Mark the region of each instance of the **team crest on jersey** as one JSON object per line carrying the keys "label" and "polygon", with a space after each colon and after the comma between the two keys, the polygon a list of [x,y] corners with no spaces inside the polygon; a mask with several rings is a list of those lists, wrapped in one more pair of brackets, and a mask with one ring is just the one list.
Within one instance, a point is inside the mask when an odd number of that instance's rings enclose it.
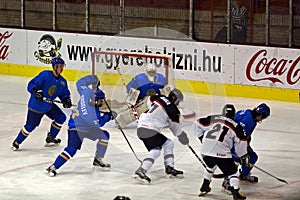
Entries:
{"label": "team crest on jersey", "polygon": [[62,55],[58,52],[61,48],[62,42],[62,38],[61,38],[56,41],[53,36],[49,34],[44,34],[46,35],[42,35],[42,36],[38,42],[37,51],[34,52],[35,59],[45,64],[51,64],[52,58],[55,57],[59,57]]}
{"label": "team crest on jersey", "polygon": [[57,87],[54,85],[50,87],[49,86],[48,93],[50,96],[53,96],[57,90]]}

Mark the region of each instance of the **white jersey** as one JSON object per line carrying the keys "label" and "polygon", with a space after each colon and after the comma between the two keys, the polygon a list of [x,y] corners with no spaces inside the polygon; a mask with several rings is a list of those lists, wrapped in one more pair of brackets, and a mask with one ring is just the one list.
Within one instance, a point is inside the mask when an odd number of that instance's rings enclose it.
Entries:
{"label": "white jersey", "polygon": [[242,126],[237,123],[231,119],[221,115],[212,115],[207,117],[198,119],[194,124],[195,134],[199,137],[203,137],[202,142],[203,142],[201,150],[201,154],[207,156],[223,158],[231,158],[232,156],[231,150],[234,148],[236,154],[239,158],[247,153],[247,139],[244,133]]}
{"label": "white jersey", "polygon": [[141,127],[154,130],[160,132],[161,132],[161,129],[165,127],[169,127],[173,134],[176,136],[180,135],[182,132],[181,126],[179,122],[180,114],[180,112],[175,104],[171,103],[165,96],[161,95],[156,95],[154,96],[150,96],[147,103],[149,106],[149,110],[146,112],[141,114],[139,119],[138,122],[138,128]]}

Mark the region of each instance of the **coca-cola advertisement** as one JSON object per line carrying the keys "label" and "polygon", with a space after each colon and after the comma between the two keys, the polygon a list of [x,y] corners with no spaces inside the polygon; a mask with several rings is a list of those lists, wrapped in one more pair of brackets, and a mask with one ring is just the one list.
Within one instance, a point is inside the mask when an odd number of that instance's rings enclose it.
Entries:
{"label": "coca-cola advertisement", "polygon": [[6,31],[1,33],[0,34],[0,60],[5,60],[8,56],[9,52],[9,48],[10,46],[7,42],[7,40],[9,40],[13,34],[13,32]]}
{"label": "coca-cola advertisement", "polygon": [[236,81],[237,84],[247,84],[259,86],[263,86],[281,88],[300,89],[300,51],[290,50],[292,49],[276,48],[267,48],[249,47],[248,45],[247,49],[242,49],[236,52],[236,65],[235,69]]}
{"label": "coca-cola advertisement", "polygon": [[[24,30],[19,30],[2,28],[0,30],[0,63],[7,63],[14,64],[12,63],[19,64],[26,64],[27,45],[26,44],[26,31]],[[2,68],[4,67],[3,65]]]}

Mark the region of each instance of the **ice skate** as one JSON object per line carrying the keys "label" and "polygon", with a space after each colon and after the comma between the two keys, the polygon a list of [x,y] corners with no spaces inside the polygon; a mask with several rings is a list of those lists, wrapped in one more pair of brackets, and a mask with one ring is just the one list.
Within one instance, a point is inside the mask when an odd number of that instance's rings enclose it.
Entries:
{"label": "ice skate", "polygon": [[249,182],[254,183],[258,182],[258,177],[254,176],[251,176],[251,173],[250,173],[247,175],[242,174],[241,170],[240,172],[240,177],[239,175],[240,179],[240,180],[244,181],[248,181]]}
{"label": "ice skate", "polygon": [[12,144],[12,147],[11,147],[13,151],[17,151],[19,149],[19,145],[16,141],[15,139]]}
{"label": "ice skate", "polygon": [[204,179],[203,183],[200,189],[200,193],[199,196],[203,196],[210,192],[211,190],[210,186],[209,188],[210,182],[210,181],[206,179]]}
{"label": "ice skate", "polygon": [[51,177],[52,177],[56,176],[57,172],[56,173],[56,169],[54,165],[49,166],[46,170],[46,174]]}
{"label": "ice skate", "polygon": [[227,193],[229,195],[233,194],[232,193],[230,187],[229,179],[227,178],[225,178],[222,184],[222,190],[220,191]]}
{"label": "ice skate", "polygon": [[141,167],[140,167],[136,170],[135,174],[132,175],[132,178],[142,183],[143,184],[148,184],[152,181],[151,180],[146,174],[146,170],[145,170]]}
{"label": "ice skate", "polygon": [[246,199],[246,196],[240,192],[239,193],[239,189],[232,189],[232,193],[233,197],[234,200],[242,200]]}
{"label": "ice skate", "polygon": [[59,145],[61,143],[61,139],[57,139],[51,136],[51,135],[50,131],[47,135],[46,142],[44,146],[46,147],[55,146]]}
{"label": "ice skate", "polygon": [[172,167],[168,166],[167,165],[165,170],[166,174],[166,177],[169,178],[181,178],[185,177],[183,175],[183,171],[181,171],[177,170]]}
{"label": "ice skate", "polygon": [[96,168],[98,168],[102,170],[103,171],[110,171],[111,167],[111,165],[107,163],[104,163],[102,159],[103,158],[97,157],[99,158],[95,157],[93,162],[93,166]]}

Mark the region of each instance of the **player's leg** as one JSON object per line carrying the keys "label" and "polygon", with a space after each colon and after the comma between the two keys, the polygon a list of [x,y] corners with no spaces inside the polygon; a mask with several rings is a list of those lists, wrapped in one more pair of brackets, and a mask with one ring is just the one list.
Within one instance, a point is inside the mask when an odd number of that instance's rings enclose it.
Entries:
{"label": "player's leg", "polygon": [[27,114],[27,118],[26,123],[22,129],[19,132],[16,138],[13,142],[12,145],[12,149],[15,151],[19,149],[19,145],[23,143],[23,142],[36,127],[40,124],[41,118],[42,118],[44,114],[34,112],[30,110],[28,110]]}
{"label": "player's leg", "polygon": [[[242,165],[240,173],[240,179],[246,181],[254,183],[258,182],[258,177],[251,175],[251,171],[253,167],[247,167],[243,165]],[[249,160],[249,164],[252,165],[253,165],[257,162],[258,158],[258,155],[255,153],[251,147],[249,147],[248,150],[248,155],[250,156]]]}
{"label": "player's leg", "polygon": [[238,175],[238,171],[237,167],[232,159],[233,158],[224,158],[222,159],[218,159],[217,161],[217,165],[226,177],[228,177],[229,181],[229,189],[231,192],[233,196],[233,199],[237,200],[241,200],[246,199],[245,195],[238,191],[240,190],[239,183],[240,183]]}
{"label": "player's leg", "polygon": [[53,120],[50,127],[50,130],[47,135],[46,142],[45,146],[51,146],[60,144],[61,140],[62,139],[56,138],[56,137],[61,129],[61,128],[63,124],[66,120],[66,116],[62,111],[57,105],[53,104],[52,108],[45,114],[49,117],[49,118]]}
{"label": "player's leg", "polygon": [[[98,167],[103,170],[105,171],[109,171],[111,167],[111,165],[107,163],[104,162],[103,159],[105,155],[107,150],[108,144],[110,138],[110,134],[106,130],[102,130],[98,128],[91,131],[95,134],[96,134],[96,139],[98,139],[96,147],[96,151],[95,156],[93,163],[93,166]],[[93,139],[95,138],[90,138]]]}
{"label": "player's leg", "polygon": [[204,169],[203,176],[203,182],[200,188],[200,192],[199,196],[203,196],[210,192],[211,191],[210,184],[213,174],[215,171],[217,167],[216,164],[216,160],[219,158],[216,158],[208,156],[203,156],[203,159],[207,167]]}
{"label": "player's leg", "polygon": [[142,140],[149,153],[148,154],[143,160],[141,164],[132,177],[137,180],[144,184],[149,184],[151,180],[146,174],[146,173],[152,166],[155,161],[160,155],[161,150],[162,146],[166,140],[167,139],[161,136],[163,135],[154,130],[143,128],[138,128],[137,131],[138,138]]}
{"label": "player's leg", "polygon": [[[173,141],[169,139],[165,138],[163,138],[163,140],[167,139],[162,146],[164,158],[165,169],[166,177],[171,178],[175,178],[173,177],[179,178],[183,178],[183,171],[177,170],[174,167],[174,152],[173,154],[174,145]],[[164,136],[162,135],[162,137],[166,137]]]}
{"label": "player's leg", "polygon": [[78,132],[75,130],[68,130],[68,144],[64,151],[59,154],[53,164],[46,169],[46,173],[50,176],[56,176],[57,172],[55,171],[58,169],[63,165],[72,157],[76,154],[77,150],[80,150],[83,140],[83,138],[79,136]]}

